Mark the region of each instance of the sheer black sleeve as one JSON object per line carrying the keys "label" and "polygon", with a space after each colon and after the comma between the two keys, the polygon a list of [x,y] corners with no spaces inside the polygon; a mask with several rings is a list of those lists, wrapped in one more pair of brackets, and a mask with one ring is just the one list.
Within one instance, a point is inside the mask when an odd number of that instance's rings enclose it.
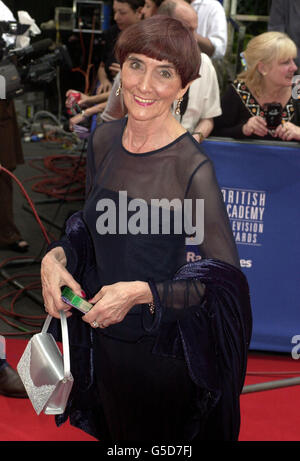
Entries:
{"label": "sheer black sleeve", "polygon": [[[216,259],[230,264],[235,267],[239,268],[239,259],[237,250],[232,233],[231,228],[222,195],[216,179],[214,168],[211,162],[208,160],[201,163],[194,172],[189,183],[186,197],[192,199],[193,203],[200,198],[204,200],[204,237],[203,241],[199,246],[202,259]],[[166,308],[181,309],[188,307],[199,305],[205,292],[205,286],[198,280],[169,280],[154,284],[162,305]]]}

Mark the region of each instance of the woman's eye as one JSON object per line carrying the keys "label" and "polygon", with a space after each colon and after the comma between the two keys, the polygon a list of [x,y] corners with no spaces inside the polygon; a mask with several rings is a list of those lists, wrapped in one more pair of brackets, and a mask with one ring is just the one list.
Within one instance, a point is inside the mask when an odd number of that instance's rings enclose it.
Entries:
{"label": "woman's eye", "polygon": [[162,70],[160,73],[162,77],[167,78],[171,78],[172,75],[171,74],[168,70]]}
{"label": "woman's eye", "polygon": [[136,61],[132,61],[130,64],[130,67],[133,69],[139,69],[140,67],[140,63]]}

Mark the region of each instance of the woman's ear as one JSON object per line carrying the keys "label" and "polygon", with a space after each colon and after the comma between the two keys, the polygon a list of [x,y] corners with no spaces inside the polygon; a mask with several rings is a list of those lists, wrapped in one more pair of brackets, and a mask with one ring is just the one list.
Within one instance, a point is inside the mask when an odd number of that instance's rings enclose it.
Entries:
{"label": "woman's ear", "polygon": [[136,12],[140,20],[142,19],[142,11],[143,7],[138,7],[136,10]]}
{"label": "woman's ear", "polygon": [[178,91],[176,98],[178,100],[182,98],[187,91],[190,86],[192,82],[189,82],[186,86]]}
{"label": "woman's ear", "polygon": [[262,62],[259,62],[257,66],[257,69],[259,73],[263,76],[266,76],[268,72],[267,66]]}

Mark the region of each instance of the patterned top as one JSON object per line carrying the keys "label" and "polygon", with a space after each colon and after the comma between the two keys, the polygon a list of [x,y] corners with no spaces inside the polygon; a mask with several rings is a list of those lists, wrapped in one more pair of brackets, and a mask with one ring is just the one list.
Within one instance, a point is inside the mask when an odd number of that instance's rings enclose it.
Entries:
{"label": "patterned top", "polygon": [[[259,116],[264,117],[265,114],[263,109],[248,88],[245,83],[246,82],[235,80],[232,85],[238,94],[248,110],[252,116]],[[286,105],[283,109],[282,114],[282,120],[286,122],[291,121],[294,115],[294,107],[292,101],[292,96]]]}

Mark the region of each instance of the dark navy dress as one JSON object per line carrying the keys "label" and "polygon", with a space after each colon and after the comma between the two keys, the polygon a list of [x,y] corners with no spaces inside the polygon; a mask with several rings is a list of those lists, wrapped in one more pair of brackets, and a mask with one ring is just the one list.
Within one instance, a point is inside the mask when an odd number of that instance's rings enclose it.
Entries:
{"label": "dark navy dress", "polygon": [[[205,284],[198,280],[174,280],[174,273],[186,263],[186,240],[188,236],[183,221],[182,232],[178,231],[181,222],[185,219],[179,204],[189,203],[193,212],[191,225],[196,225],[196,209],[197,199],[204,199],[204,214],[203,218],[204,238],[198,248],[203,259],[212,258],[239,268],[239,259],[221,194],[215,175],[212,163],[189,133],[185,133],[170,144],[155,151],[138,154],[129,152],[122,146],[122,137],[127,119],[101,124],[96,130],[89,144],[87,164],[87,197],[83,212],[84,221],[89,231],[95,251],[97,283],[91,290],[93,294],[103,286],[120,281],[149,281],[165,310],[159,324],[151,328],[152,317],[146,305],[135,305],[122,322],[104,329],[93,330],[94,340],[94,363],[99,401],[105,426],[102,438],[108,440],[174,440],[190,440],[194,435],[195,420],[199,420],[199,409],[196,402],[199,397],[199,391],[190,376],[182,348],[179,344],[173,356],[153,352],[154,344],[161,331],[170,332],[170,339],[179,320],[196,308],[205,300]],[[170,207],[166,220],[156,218],[167,209],[170,203],[175,205]],[[204,437],[199,428],[198,424],[200,438]],[[169,230],[162,226],[170,224]]]}

